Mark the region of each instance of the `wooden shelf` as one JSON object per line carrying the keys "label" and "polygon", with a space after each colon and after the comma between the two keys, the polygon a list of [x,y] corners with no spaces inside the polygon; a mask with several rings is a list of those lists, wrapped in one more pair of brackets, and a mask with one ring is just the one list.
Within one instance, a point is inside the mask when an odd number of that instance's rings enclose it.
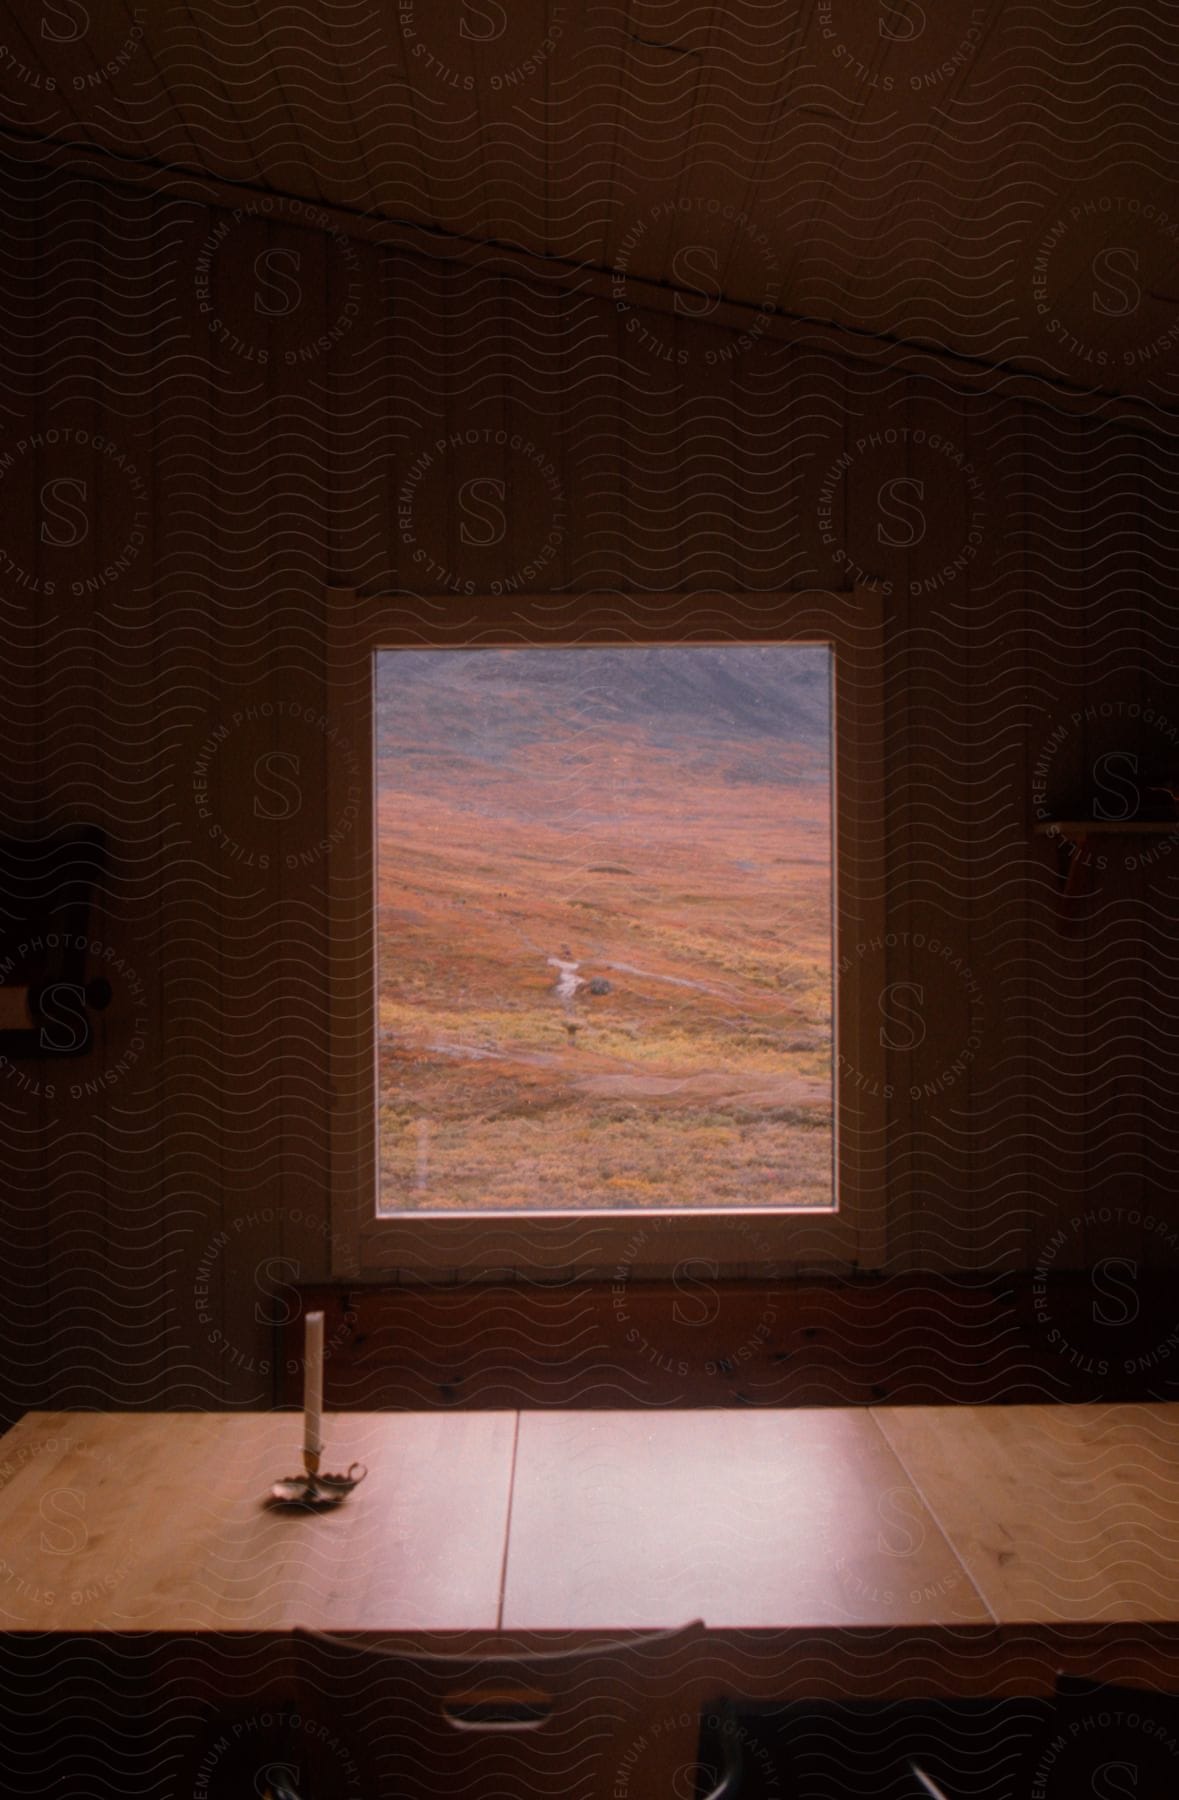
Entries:
{"label": "wooden shelf", "polygon": [[1066,819],[1038,822],[1034,828],[1036,835],[1052,837],[1059,835],[1069,837],[1121,835],[1146,835],[1179,833],[1179,817],[1168,820],[1128,821],[1077,820]]}
{"label": "wooden shelf", "polygon": [[[1090,838],[1121,836],[1147,837],[1152,835],[1179,836],[1179,816],[1169,819],[1110,821],[1095,819],[1064,819],[1038,821],[1034,827],[1035,834],[1056,841],[1061,851],[1070,845],[1077,850],[1082,850]],[[1062,925],[1071,915],[1070,903],[1081,896],[1081,871],[1086,865],[1083,856],[1073,855],[1062,872],[1059,905],[1059,914]]]}

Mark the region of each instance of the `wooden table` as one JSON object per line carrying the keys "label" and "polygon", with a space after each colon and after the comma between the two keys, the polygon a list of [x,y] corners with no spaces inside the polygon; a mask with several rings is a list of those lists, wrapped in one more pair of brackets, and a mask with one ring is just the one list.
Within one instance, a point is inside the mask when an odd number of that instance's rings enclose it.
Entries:
{"label": "wooden table", "polygon": [[1040,1691],[1059,1663],[1162,1679],[1179,1658],[1179,1404],[716,1411],[357,1413],[331,1415],[329,1466],[365,1461],[370,1477],[336,1513],[318,1516],[272,1512],[261,1503],[271,1481],[298,1468],[301,1420],[294,1414],[28,1414],[0,1443],[0,1628],[8,1633],[285,1633],[295,1626],[401,1635],[417,1645],[451,1633],[534,1642],[535,1633],[598,1634],[705,1619],[732,1680],[756,1695],[868,1683],[869,1691]]}

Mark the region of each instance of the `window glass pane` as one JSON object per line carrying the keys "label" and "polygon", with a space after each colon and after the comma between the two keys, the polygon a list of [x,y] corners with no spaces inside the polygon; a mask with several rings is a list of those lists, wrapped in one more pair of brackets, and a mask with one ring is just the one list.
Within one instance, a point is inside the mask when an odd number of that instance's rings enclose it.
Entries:
{"label": "window glass pane", "polygon": [[381,1212],[417,1212],[832,1207],[832,656],[827,646],[783,645],[382,651],[376,657],[378,1084]]}

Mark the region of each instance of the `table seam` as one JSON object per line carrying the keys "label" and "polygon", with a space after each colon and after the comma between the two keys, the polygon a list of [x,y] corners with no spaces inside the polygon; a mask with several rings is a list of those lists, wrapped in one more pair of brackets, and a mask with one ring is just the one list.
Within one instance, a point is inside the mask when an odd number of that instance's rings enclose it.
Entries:
{"label": "table seam", "polygon": [[518,1409],[515,1414],[507,1496],[504,1542],[501,1564],[498,1598],[496,1632],[502,1634],[506,1597],[506,1586],[510,1552],[516,1478],[518,1463],[518,1453],[521,1423],[521,1413]]}
{"label": "table seam", "polygon": [[961,1557],[948,1533],[936,1508],[924,1490],[922,1485],[908,1465],[900,1449],[892,1443],[877,1414],[877,1408],[869,1407],[867,1411],[884,1444],[904,1472],[938,1530],[953,1560],[961,1571],[966,1582],[982,1605],[993,1624],[997,1627],[1001,1625],[1001,1621]]}

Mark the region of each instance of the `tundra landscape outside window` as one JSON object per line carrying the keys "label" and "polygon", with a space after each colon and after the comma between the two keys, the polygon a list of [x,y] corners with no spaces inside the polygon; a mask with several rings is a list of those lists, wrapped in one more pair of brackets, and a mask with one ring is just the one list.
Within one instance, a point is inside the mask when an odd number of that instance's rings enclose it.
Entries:
{"label": "tundra landscape outside window", "polygon": [[799,597],[793,629],[682,641],[532,641],[485,626],[476,640],[405,641],[393,603],[332,596],[348,615],[335,618],[333,691],[349,723],[360,716],[367,780],[355,869],[336,869],[340,1004],[334,1005],[335,1171],[344,1176],[339,1272],[355,1274],[421,1260],[430,1268],[472,1266],[512,1266],[515,1256],[562,1268],[579,1239],[598,1268],[638,1216],[659,1220],[657,1261],[692,1246],[784,1246],[783,1229],[800,1244],[848,1241],[856,1167],[841,1066],[857,1075],[861,1119],[872,1038],[841,1013],[838,944],[848,931],[855,818],[880,770],[863,761],[879,713],[874,616],[852,596]]}
{"label": "tundra landscape outside window", "polygon": [[832,652],[828,645],[790,644],[377,651],[375,691],[380,1212],[694,1209],[833,1205]]}

